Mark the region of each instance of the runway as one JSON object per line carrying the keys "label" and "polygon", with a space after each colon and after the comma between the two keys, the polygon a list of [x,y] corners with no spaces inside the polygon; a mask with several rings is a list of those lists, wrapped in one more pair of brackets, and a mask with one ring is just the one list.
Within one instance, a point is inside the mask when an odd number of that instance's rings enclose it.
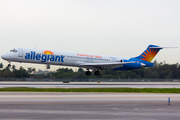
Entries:
{"label": "runway", "polygon": [[[159,94],[131,93],[70,93],[48,92],[0,92],[0,115],[2,120],[15,120],[24,119],[47,120],[51,119],[58,120],[102,120],[102,119],[109,120],[147,120],[167,120],[171,119],[175,120],[179,120],[180,116],[179,111],[180,113],[180,94]],[[143,88],[180,88],[180,82],[99,82],[101,83],[93,82],[74,82],[70,83],[54,82],[0,82],[0,87],[24,87],[47,88],[91,88],[120,87]],[[171,103],[172,104],[168,105],[168,99],[170,96]]]}
{"label": "runway", "polygon": [[25,87],[42,88],[118,88],[126,87],[133,88],[180,88],[180,82],[99,82],[101,83],[93,82],[72,82],[68,83],[56,82],[0,82],[0,88],[9,87]]}
{"label": "runway", "polygon": [[[180,116],[180,94],[155,94],[133,93],[57,93],[51,92],[53,93],[47,92],[48,93],[40,92],[0,92],[0,113],[1,119],[5,120],[34,119],[40,119],[47,120],[51,119],[58,120],[101,120],[103,119],[108,120],[145,120],[143,119],[150,120],[179,120]],[[168,105],[168,97],[172,98],[171,99],[171,105]]]}

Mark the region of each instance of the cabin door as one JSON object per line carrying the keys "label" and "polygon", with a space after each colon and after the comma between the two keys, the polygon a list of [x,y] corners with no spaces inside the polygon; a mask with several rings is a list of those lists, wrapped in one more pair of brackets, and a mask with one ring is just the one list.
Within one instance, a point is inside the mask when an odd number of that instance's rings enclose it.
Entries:
{"label": "cabin door", "polygon": [[19,57],[23,57],[23,49],[18,49],[18,55]]}

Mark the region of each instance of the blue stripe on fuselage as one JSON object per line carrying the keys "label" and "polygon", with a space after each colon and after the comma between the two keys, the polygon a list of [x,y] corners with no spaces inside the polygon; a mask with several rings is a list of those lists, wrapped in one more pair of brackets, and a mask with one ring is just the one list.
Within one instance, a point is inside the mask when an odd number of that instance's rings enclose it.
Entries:
{"label": "blue stripe on fuselage", "polygon": [[147,61],[146,61],[135,58],[131,58],[128,60],[135,61],[145,64],[146,66],[143,67],[153,67],[154,65],[155,64]]}
{"label": "blue stripe on fuselage", "polygon": [[119,67],[112,69],[115,70],[128,70],[137,69],[142,67],[141,64],[142,63],[146,65],[143,67],[153,67],[154,63],[149,62],[137,59],[133,58],[132,58],[128,60],[122,60],[125,62],[134,62],[135,60],[135,63],[124,64],[123,67]]}

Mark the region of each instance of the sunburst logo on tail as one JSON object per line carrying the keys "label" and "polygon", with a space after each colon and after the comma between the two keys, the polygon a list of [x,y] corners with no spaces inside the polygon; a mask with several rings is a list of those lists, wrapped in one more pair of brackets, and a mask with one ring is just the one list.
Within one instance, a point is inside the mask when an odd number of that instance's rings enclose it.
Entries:
{"label": "sunburst logo on tail", "polygon": [[48,50],[47,50],[42,53],[46,54],[53,55],[53,52]]}
{"label": "sunburst logo on tail", "polygon": [[159,50],[157,49],[146,49],[142,55],[140,56],[144,57],[140,59],[142,60],[146,60],[145,61],[151,62],[154,57],[155,57]]}

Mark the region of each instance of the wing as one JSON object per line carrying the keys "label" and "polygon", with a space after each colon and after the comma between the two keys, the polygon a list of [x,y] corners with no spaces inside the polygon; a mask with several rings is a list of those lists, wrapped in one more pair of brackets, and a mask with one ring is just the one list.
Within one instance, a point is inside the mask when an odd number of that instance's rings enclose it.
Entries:
{"label": "wing", "polygon": [[117,62],[113,63],[79,63],[79,66],[87,68],[98,69],[104,70],[107,69],[111,69],[119,67],[123,67],[123,64],[127,64],[134,63],[136,62]]}

